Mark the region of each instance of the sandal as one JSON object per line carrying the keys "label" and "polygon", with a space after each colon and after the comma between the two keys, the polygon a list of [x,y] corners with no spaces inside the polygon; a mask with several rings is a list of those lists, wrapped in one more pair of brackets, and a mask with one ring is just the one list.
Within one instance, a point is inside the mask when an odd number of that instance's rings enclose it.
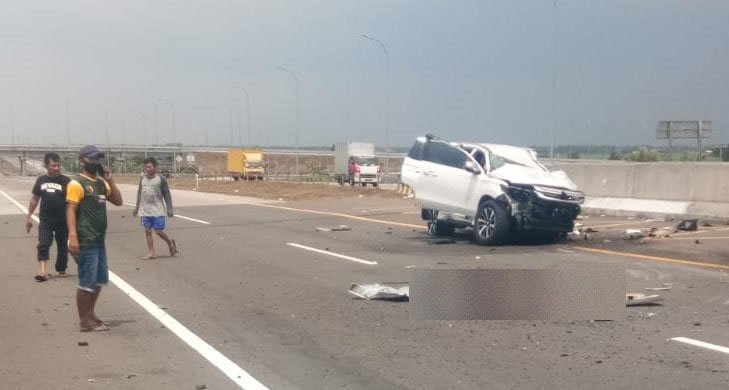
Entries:
{"label": "sandal", "polygon": [[178,254],[179,252],[177,248],[176,243],[174,239],[171,240],[172,244],[169,247],[170,252],[170,256],[174,256]]}
{"label": "sandal", "polygon": [[100,323],[95,326],[91,327],[81,327],[80,330],[82,332],[98,332],[109,331],[110,329],[106,324]]}
{"label": "sandal", "polygon": [[36,275],[34,278],[36,282],[44,282],[48,280],[48,278],[46,276],[42,275]]}

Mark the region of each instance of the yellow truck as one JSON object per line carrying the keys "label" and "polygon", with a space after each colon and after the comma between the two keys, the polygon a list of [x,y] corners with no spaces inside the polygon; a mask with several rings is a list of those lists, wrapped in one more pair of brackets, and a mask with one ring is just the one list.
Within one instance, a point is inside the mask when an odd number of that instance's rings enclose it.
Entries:
{"label": "yellow truck", "polygon": [[235,181],[240,179],[249,180],[262,180],[264,176],[265,172],[263,164],[263,150],[259,149],[229,149],[227,152],[227,171]]}

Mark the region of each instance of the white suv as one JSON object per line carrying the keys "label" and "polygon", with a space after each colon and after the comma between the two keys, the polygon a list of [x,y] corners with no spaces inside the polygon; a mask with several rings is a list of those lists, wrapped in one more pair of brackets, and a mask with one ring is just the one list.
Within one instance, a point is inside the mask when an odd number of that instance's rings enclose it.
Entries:
{"label": "white suv", "polygon": [[435,235],[452,234],[456,227],[474,227],[474,240],[480,245],[493,245],[502,243],[513,233],[529,231],[538,232],[541,237],[553,241],[573,230],[574,221],[581,211],[580,205],[584,200],[584,196],[562,171],[551,172],[538,161],[533,150],[514,146],[478,143],[456,143],[443,140],[431,135],[418,138],[402,164],[401,181],[412,188],[416,202],[422,209],[422,219],[429,221],[429,233]]}

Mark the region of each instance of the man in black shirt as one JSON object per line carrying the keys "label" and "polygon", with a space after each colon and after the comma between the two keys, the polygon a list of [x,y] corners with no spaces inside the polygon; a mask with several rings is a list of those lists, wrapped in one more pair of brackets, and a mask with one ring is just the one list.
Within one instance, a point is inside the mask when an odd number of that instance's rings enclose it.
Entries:
{"label": "man in black shirt", "polygon": [[44,165],[47,170],[47,174],[38,177],[32,191],[32,196],[28,208],[28,213],[26,223],[26,230],[29,234],[33,225],[32,216],[35,209],[40,201],[39,223],[39,242],[37,248],[37,257],[39,265],[39,272],[35,277],[35,281],[42,282],[47,280],[47,263],[49,259],[49,250],[55,236],[57,247],[57,254],[55,268],[60,275],[64,275],[67,267],[68,257],[68,229],[66,223],[66,188],[71,178],[61,174],[61,159],[59,155],[51,152],[44,155]]}

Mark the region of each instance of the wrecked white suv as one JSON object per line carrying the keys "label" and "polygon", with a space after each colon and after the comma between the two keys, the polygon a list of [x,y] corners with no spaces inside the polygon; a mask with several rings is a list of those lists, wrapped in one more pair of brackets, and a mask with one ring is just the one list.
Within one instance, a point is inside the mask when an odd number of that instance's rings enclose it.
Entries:
{"label": "wrecked white suv", "polygon": [[551,172],[538,161],[533,150],[514,146],[478,143],[456,143],[443,140],[431,135],[418,138],[403,163],[401,171],[401,182],[412,188],[417,206],[422,208],[422,219],[429,221],[429,233],[433,235],[449,235],[457,228],[473,227],[475,242],[482,245],[496,245],[504,242],[514,234],[533,232],[543,239],[554,241],[573,230],[575,218],[579,215],[585,197],[563,171]]}

